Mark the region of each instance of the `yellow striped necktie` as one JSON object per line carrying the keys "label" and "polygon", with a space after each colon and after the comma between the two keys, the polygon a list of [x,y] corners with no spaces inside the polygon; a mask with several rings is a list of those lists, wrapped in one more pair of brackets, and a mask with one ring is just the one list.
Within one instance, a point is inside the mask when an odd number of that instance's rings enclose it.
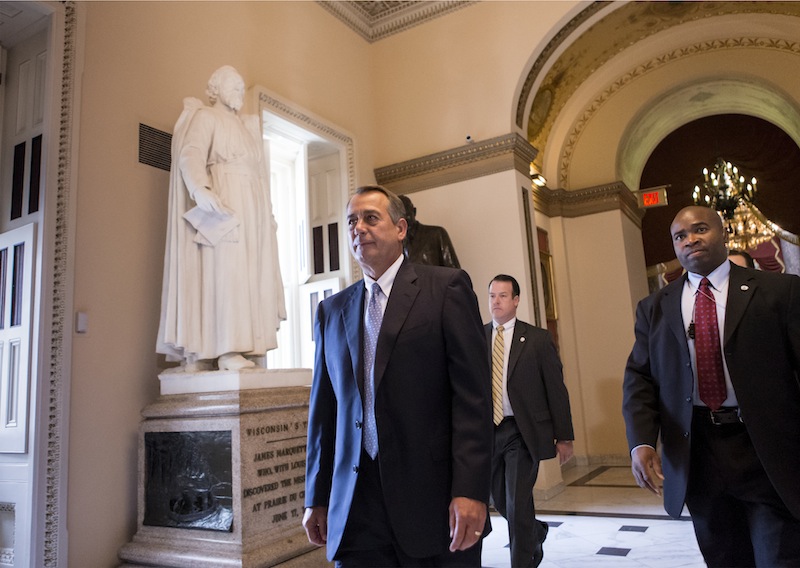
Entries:
{"label": "yellow striped necktie", "polygon": [[493,416],[494,424],[497,425],[502,421],[504,416],[503,407],[503,368],[505,352],[503,326],[499,325],[496,329],[497,332],[493,346],[492,355],[492,386]]}

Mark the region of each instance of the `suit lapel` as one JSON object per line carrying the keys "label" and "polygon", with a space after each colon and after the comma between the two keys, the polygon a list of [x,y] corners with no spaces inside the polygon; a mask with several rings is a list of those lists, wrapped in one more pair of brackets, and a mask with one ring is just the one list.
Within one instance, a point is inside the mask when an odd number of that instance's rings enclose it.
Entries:
{"label": "suit lapel", "polygon": [[359,387],[363,391],[363,373],[358,372],[362,359],[362,336],[361,331],[362,327],[365,290],[362,279],[360,285],[355,285],[348,301],[343,308],[342,316],[346,339],[353,367],[353,377],[355,377]]}
{"label": "suit lapel", "polygon": [[724,326],[724,334],[723,345],[726,345],[732,336],[734,331],[740,322],[749,303],[757,287],[757,281],[748,273],[748,269],[743,269],[732,265],[730,273],[729,285]]}
{"label": "suit lapel", "polygon": [[492,344],[493,322],[489,322],[491,323],[485,325],[485,333],[488,350],[487,348],[488,361],[491,369],[492,363]]}
{"label": "suit lapel", "polygon": [[377,344],[376,351],[374,375],[376,392],[387,366],[389,358],[400,331],[404,324],[419,292],[419,288],[416,284],[417,275],[411,263],[404,261],[401,265],[392,287],[382,322]]}
{"label": "suit lapel", "polygon": [[667,324],[683,347],[688,350],[688,343],[682,315],[681,300],[683,288],[688,277],[685,272],[682,277],[664,289],[661,301],[662,309]]}
{"label": "suit lapel", "polygon": [[509,355],[509,359],[507,371],[507,380],[512,377],[514,369],[519,359],[526,344],[528,329],[528,325],[518,320],[517,320],[514,326],[514,329],[511,341],[512,341]]}

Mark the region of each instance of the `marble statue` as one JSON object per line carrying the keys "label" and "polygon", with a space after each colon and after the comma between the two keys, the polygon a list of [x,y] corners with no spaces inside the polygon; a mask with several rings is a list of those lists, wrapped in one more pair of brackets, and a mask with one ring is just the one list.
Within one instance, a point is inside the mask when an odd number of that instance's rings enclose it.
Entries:
{"label": "marble statue", "polygon": [[410,261],[415,263],[460,268],[459,262],[451,240],[447,232],[443,227],[423,224],[416,220],[416,209],[410,199],[404,195],[399,195],[406,209],[406,219],[408,223],[407,235],[404,244],[404,254]]}
{"label": "marble statue", "polygon": [[255,366],[254,360],[277,346],[277,330],[285,315],[284,294],[277,253],[276,226],[271,207],[268,170],[257,116],[240,116],[245,91],[244,80],[232,66],[222,66],[211,75],[206,92],[210,107],[195,98],[187,98],[173,134],[168,219],[161,312],[157,351],[166,355],[168,361],[181,361],[186,371],[211,370],[215,359],[220,370],[237,370]]}

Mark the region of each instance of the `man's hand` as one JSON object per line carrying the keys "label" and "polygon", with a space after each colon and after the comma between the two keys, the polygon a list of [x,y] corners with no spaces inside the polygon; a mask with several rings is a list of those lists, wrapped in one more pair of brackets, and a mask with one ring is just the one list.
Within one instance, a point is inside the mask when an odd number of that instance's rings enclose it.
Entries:
{"label": "man's hand", "polygon": [[327,539],[327,507],[306,507],[302,523],[308,538],[311,543],[320,546],[325,546]]}
{"label": "man's hand", "polygon": [[449,520],[451,541],[449,549],[451,552],[468,549],[477,543],[483,533],[487,512],[487,507],[485,503],[464,497],[453,497],[449,509]]}
{"label": "man's hand", "polygon": [[572,457],[573,453],[573,441],[569,440],[563,441],[556,441],[556,447],[559,458],[560,465],[564,464]]}
{"label": "man's hand", "polygon": [[649,490],[657,495],[661,495],[664,476],[662,471],[661,460],[654,448],[644,445],[635,448],[632,454],[632,471],[637,484],[641,487]]}

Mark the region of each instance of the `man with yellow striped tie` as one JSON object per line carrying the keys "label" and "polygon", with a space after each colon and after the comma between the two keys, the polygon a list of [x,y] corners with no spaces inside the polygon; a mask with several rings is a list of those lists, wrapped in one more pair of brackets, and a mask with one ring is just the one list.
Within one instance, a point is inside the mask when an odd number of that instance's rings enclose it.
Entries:
{"label": "man with yellow striped tie", "polygon": [[537,567],[543,558],[542,546],[547,534],[547,524],[536,520],[532,491],[538,474],[539,462],[558,455],[562,464],[572,457],[574,437],[568,393],[563,380],[562,367],[553,339],[548,331],[516,319],[520,290],[518,282],[513,277],[501,274],[493,278],[489,285],[489,306],[493,321],[485,326],[492,371],[492,393],[494,413],[494,451],[492,461],[492,500],[495,507],[508,521],[512,567]]}

